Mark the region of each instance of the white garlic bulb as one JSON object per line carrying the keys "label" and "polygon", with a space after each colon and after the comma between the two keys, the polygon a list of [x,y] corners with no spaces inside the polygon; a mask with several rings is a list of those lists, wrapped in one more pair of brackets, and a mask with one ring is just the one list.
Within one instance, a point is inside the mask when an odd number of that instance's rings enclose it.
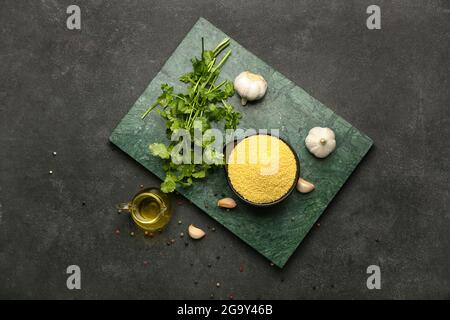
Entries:
{"label": "white garlic bulb", "polygon": [[329,128],[315,127],[310,130],[308,135],[305,140],[306,147],[312,154],[319,158],[324,158],[328,156],[328,155],[335,150],[336,146],[335,133]]}
{"label": "white garlic bulb", "polygon": [[249,71],[244,71],[237,76],[234,81],[234,87],[237,92],[241,98],[241,104],[244,105],[249,101],[253,101],[262,98],[265,94],[268,86],[266,81],[261,75],[253,73]]}

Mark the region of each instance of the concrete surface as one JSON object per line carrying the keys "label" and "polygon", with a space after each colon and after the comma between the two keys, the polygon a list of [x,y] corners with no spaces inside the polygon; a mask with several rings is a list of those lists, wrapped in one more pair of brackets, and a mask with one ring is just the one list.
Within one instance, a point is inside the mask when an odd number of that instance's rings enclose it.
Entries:
{"label": "concrete surface", "polygon": [[[4,1],[0,5],[0,263],[0,298],[79,298],[196,299],[226,299],[230,293],[237,299],[364,298],[450,298],[450,279],[449,142],[449,48],[450,6],[448,1],[244,1],[73,1]],[[108,142],[109,135],[199,16],[203,16],[371,137],[376,144],[319,221],[321,226],[313,229],[283,270],[270,266],[266,260],[200,211],[187,203],[176,205],[174,221],[162,235],[147,240],[127,218],[116,214],[114,205],[131,197],[141,185],[150,186],[158,183],[156,178]],[[189,222],[216,229],[203,240],[186,246],[178,237]],[[366,28],[366,7],[371,4],[381,5],[383,29],[371,31]],[[82,11],[82,31],[66,30],[66,7],[78,3]],[[368,290],[366,268],[373,264],[381,266],[382,290]],[[73,263],[81,268],[81,290],[68,290],[66,268]],[[177,238],[175,245],[167,246],[166,240]]]}

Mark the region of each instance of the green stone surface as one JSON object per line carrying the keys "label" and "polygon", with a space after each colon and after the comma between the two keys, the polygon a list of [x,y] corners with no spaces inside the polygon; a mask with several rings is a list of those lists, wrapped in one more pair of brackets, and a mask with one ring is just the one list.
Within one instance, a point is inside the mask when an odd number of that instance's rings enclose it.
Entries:
{"label": "green stone surface", "polygon": [[[316,185],[316,190],[308,194],[301,194],[295,191],[283,202],[278,205],[264,209],[251,207],[241,203],[231,211],[221,209],[216,206],[216,201],[223,195],[234,196],[228,185],[223,170],[216,170],[205,179],[197,181],[192,187],[177,189],[189,200],[279,267],[283,267],[289,258],[372,145],[372,140],[278,72],[237,43],[231,40],[232,55],[223,68],[221,74],[221,78],[234,79],[241,71],[248,70],[261,74],[267,80],[269,87],[265,97],[259,101],[241,108],[237,94],[228,100],[244,115],[239,127],[244,128],[256,128],[279,129],[281,137],[289,141],[299,156],[302,176]],[[148,150],[148,144],[155,142],[167,142],[164,121],[154,112],[142,121],[141,116],[160,94],[160,84],[169,83],[182,90],[184,85],[177,78],[191,69],[190,59],[194,56],[199,56],[201,48],[201,38],[205,37],[205,48],[210,49],[227,36],[203,18],[200,18],[140,97],[128,113],[121,121],[110,137],[112,142],[153,173],[163,180],[164,173],[160,159],[152,156]],[[304,141],[309,129],[316,126],[329,127],[336,133],[337,149],[325,159],[317,159],[307,151]]]}

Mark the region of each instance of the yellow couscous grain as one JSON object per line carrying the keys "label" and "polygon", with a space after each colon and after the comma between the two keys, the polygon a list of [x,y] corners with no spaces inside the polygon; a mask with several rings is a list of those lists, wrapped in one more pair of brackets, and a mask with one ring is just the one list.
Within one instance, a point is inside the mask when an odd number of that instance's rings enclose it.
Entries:
{"label": "yellow couscous grain", "polygon": [[296,159],[293,152],[286,143],[274,136],[260,134],[248,137],[240,141],[232,150],[228,158],[228,175],[231,183],[234,188],[242,197],[251,202],[260,204],[269,203],[278,200],[284,196],[292,186],[296,177],[297,167]]}

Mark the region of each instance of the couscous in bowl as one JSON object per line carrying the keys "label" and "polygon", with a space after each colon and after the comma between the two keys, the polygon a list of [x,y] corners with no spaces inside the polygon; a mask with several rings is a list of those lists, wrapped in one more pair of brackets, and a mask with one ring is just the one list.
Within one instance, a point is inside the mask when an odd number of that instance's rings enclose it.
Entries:
{"label": "couscous in bowl", "polygon": [[239,199],[246,203],[254,206],[263,207],[274,205],[281,202],[288,197],[296,186],[299,176],[300,165],[296,153],[290,145],[284,140],[278,137],[267,134],[255,134],[233,142],[232,152],[227,152],[227,162],[225,167],[227,180],[230,187]]}

